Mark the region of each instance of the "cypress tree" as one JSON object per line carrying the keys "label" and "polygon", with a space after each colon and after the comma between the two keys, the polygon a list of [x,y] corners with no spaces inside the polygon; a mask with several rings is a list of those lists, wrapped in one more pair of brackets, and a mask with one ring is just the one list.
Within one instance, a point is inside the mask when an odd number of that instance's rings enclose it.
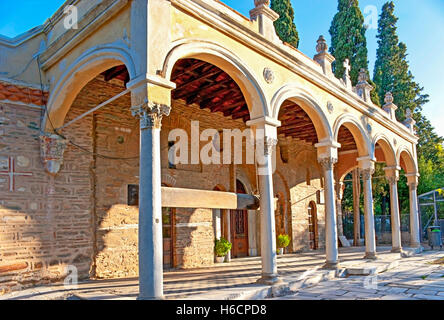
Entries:
{"label": "cypress tree", "polygon": [[288,43],[298,49],[299,43],[299,35],[294,22],[294,11],[291,4],[290,0],[271,0],[271,9],[278,13],[280,17],[274,23],[275,28],[278,35],[281,40]]}
{"label": "cypress tree", "polygon": [[344,73],[343,63],[348,57],[352,68],[350,74],[353,85],[357,84],[359,72],[361,68],[368,70],[368,56],[367,43],[365,35],[366,29],[364,25],[364,17],[359,7],[358,0],[338,0],[338,11],[334,17],[332,24],[329,31],[331,36],[331,42],[330,53],[335,57],[336,61],[334,64],[334,72],[337,78],[342,78]]}

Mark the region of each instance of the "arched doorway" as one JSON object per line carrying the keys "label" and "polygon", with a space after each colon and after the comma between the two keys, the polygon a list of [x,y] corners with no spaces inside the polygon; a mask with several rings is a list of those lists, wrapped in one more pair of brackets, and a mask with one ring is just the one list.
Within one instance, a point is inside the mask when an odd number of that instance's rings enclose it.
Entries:
{"label": "arched doorway", "polygon": [[309,239],[310,249],[313,250],[317,250],[318,248],[318,231],[317,212],[316,205],[313,201],[309,203],[308,209],[309,235]]}
{"label": "arched doorway", "polygon": [[[230,214],[231,224],[230,222],[231,228],[232,250],[232,257],[235,258],[245,257],[248,256],[249,241],[248,234],[248,210],[231,210]],[[236,193],[241,194],[247,194],[245,186],[238,180],[236,180]]]}

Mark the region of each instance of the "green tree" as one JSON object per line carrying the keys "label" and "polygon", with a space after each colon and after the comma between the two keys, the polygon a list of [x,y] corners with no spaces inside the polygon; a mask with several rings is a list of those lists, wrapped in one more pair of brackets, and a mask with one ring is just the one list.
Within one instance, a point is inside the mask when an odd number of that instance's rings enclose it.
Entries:
{"label": "green tree", "polygon": [[[436,134],[435,130],[428,119],[422,113],[423,107],[428,101],[429,96],[423,93],[423,89],[414,79],[409,67],[407,47],[404,43],[400,42],[397,33],[397,23],[398,19],[394,13],[395,7],[393,1],[389,1],[383,6],[378,25],[378,40],[377,59],[375,63],[374,80],[377,86],[379,95],[382,101],[386,92],[392,92],[394,98],[394,102],[398,107],[396,114],[398,120],[402,122],[405,118],[406,110],[409,109],[413,111],[413,116],[416,121],[417,134],[419,138],[417,149],[419,170],[421,175],[420,184],[418,188],[418,193],[420,194],[442,186],[444,182],[442,173],[444,168],[444,157],[442,147],[444,139]],[[403,194],[408,192],[407,188],[399,189],[401,198],[408,199],[408,196]]]}
{"label": "green tree", "polygon": [[364,26],[364,18],[358,4],[358,0],[338,0],[338,11],[334,17],[332,24],[329,31],[331,36],[332,43],[330,49],[331,54],[335,57],[334,71],[337,78],[342,78],[345,70],[343,66],[344,61],[348,58],[350,60],[351,70],[350,74],[353,85],[357,84],[359,72],[361,68],[368,69],[368,56],[367,43],[365,35],[366,29]]}
{"label": "green tree", "polygon": [[[343,77],[345,69],[343,65],[345,60],[349,59],[351,66],[350,76],[353,85],[357,85],[359,73],[361,68],[368,70],[368,57],[367,42],[365,34],[366,30],[364,23],[364,17],[360,9],[358,0],[338,0],[338,11],[334,17],[329,31],[332,41],[330,49],[330,53],[334,56],[336,60],[333,65],[335,76],[339,79]],[[371,94],[372,100],[375,104],[380,105],[379,99],[376,88]],[[373,82],[369,81],[372,86],[377,87]]]}
{"label": "green tree", "polygon": [[290,0],[271,0],[271,9],[279,14],[279,19],[274,22],[275,29],[280,39],[285,42],[288,43],[298,49],[299,43],[299,35],[294,22],[294,10],[292,7]]}

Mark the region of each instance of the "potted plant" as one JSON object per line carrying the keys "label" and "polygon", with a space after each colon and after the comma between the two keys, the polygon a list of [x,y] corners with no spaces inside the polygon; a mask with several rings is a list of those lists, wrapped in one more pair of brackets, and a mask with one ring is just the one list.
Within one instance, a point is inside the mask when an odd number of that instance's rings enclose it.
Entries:
{"label": "potted plant", "polygon": [[284,248],[288,247],[288,246],[290,243],[290,239],[289,235],[285,234],[280,234],[277,238],[277,246],[279,250],[279,255],[283,255],[284,253]]}
{"label": "potted plant", "polygon": [[232,248],[232,244],[230,242],[223,238],[221,238],[215,240],[215,248],[216,262],[219,263],[223,263],[225,259],[225,257],[231,249]]}

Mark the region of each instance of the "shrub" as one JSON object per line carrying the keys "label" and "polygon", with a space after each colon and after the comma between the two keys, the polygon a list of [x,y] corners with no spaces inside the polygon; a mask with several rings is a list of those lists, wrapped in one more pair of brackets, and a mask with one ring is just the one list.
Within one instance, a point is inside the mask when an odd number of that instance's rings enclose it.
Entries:
{"label": "shrub", "polygon": [[277,241],[277,247],[280,248],[287,248],[290,243],[290,239],[289,235],[283,234],[282,234],[278,236]]}
{"label": "shrub", "polygon": [[215,242],[215,253],[217,257],[225,257],[231,249],[232,248],[232,244],[230,242],[223,238],[219,239],[216,239]]}

